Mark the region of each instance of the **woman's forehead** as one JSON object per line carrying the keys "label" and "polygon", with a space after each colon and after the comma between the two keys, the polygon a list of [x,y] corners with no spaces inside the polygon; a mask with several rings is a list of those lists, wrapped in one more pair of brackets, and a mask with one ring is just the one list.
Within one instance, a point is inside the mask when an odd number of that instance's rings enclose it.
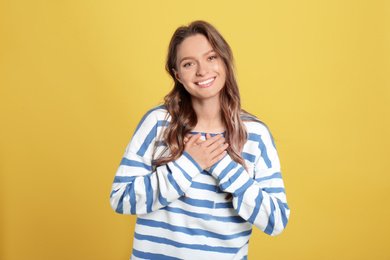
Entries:
{"label": "woman's forehead", "polygon": [[207,38],[204,35],[198,34],[197,35],[191,36],[187,38],[178,46],[177,53],[177,57],[179,61],[183,59],[183,58],[190,57],[194,58],[203,56],[208,54],[212,52],[214,52],[214,50]]}

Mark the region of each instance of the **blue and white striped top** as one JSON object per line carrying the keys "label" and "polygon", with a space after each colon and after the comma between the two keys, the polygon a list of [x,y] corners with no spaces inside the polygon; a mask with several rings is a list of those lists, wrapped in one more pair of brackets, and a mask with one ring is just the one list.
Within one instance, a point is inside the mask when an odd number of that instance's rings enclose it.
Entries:
{"label": "blue and white striped top", "polygon": [[[246,163],[248,171],[241,165],[232,160],[228,154],[219,162],[212,167],[209,172],[203,171],[193,158],[186,152],[177,160],[156,168],[152,167],[153,152],[156,146],[156,157],[165,149],[164,142],[158,139],[165,126],[164,122],[167,112],[162,105],[149,111],[140,122],[126,150],[115,177],[110,198],[111,205],[116,212],[123,214],[137,214],[133,248],[131,259],[214,259],[247,259],[248,244],[252,229],[252,224],[269,235],[277,235],[283,231],[287,223],[290,211],[287,205],[284,185],[280,171],[280,165],[276,149],[271,136],[266,126],[258,121],[245,121],[249,136],[242,153]],[[226,200],[227,193],[233,194],[232,200]]]}

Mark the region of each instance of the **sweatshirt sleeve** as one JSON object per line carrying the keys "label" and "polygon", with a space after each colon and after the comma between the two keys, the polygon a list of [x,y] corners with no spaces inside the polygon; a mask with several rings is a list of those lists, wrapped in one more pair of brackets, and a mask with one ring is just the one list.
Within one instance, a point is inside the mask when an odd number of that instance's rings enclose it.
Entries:
{"label": "sweatshirt sleeve", "polygon": [[258,134],[249,134],[249,145],[252,151],[256,151],[256,155],[251,154],[249,157],[257,158],[250,170],[255,172],[252,178],[242,165],[234,161],[228,154],[219,162],[210,169],[210,173],[218,180],[220,189],[233,195],[233,207],[241,217],[248,221],[267,234],[272,235],[278,235],[284,230],[288,221],[290,210],[287,204],[283,180],[281,176],[279,159],[271,136],[267,129]]}
{"label": "sweatshirt sleeve", "polygon": [[152,167],[152,158],[155,145],[160,145],[156,140],[157,136],[157,129],[163,125],[163,121],[158,119],[156,113],[152,111],[146,114],[139,124],[130,142],[127,147],[114,179],[111,192],[110,201],[112,208],[117,212],[123,214],[144,214],[154,211],[163,207],[182,196],[190,186],[193,178],[202,171],[199,165],[185,151],[177,160],[158,167]]}

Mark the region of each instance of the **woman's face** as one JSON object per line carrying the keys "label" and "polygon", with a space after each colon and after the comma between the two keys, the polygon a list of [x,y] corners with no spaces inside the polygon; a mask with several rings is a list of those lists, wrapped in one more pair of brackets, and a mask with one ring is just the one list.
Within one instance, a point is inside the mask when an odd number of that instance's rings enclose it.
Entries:
{"label": "woman's face", "polygon": [[222,59],[213,49],[206,37],[200,33],[196,35],[187,38],[178,46],[177,53],[177,58],[175,76],[177,79],[191,95],[192,100],[218,99],[220,91],[224,87],[226,79],[226,70]]}

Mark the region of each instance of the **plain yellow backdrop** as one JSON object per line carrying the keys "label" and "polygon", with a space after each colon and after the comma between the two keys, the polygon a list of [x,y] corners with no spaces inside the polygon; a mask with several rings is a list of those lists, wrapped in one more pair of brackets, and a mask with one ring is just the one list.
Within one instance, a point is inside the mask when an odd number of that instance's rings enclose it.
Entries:
{"label": "plain yellow backdrop", "polygon": [[100,0],[36,1],[1,0],[0,5],[0,216],[0,258],[6,260],[129,259],[132,245],[133,228],[136,217],[116,214],[109,205],[109,196],[112,182],[125,148],[139,120],[148,109],[160,103],[173,85],[163,67],[169,39],[176,28],[197,19],[204,19],[215,25],[229,42],[235,55],[238,79],[241,91],[243,108],[260,117],[271,129],[279,152],[291,215],[286,230],[278,237],[270,237],[255,228],[250,243],[249,259],[390,259],[389,241],[390,149],[390,1],[335,0],[323,1],[302,0],[294,1],[150,1],[104,1]]}

